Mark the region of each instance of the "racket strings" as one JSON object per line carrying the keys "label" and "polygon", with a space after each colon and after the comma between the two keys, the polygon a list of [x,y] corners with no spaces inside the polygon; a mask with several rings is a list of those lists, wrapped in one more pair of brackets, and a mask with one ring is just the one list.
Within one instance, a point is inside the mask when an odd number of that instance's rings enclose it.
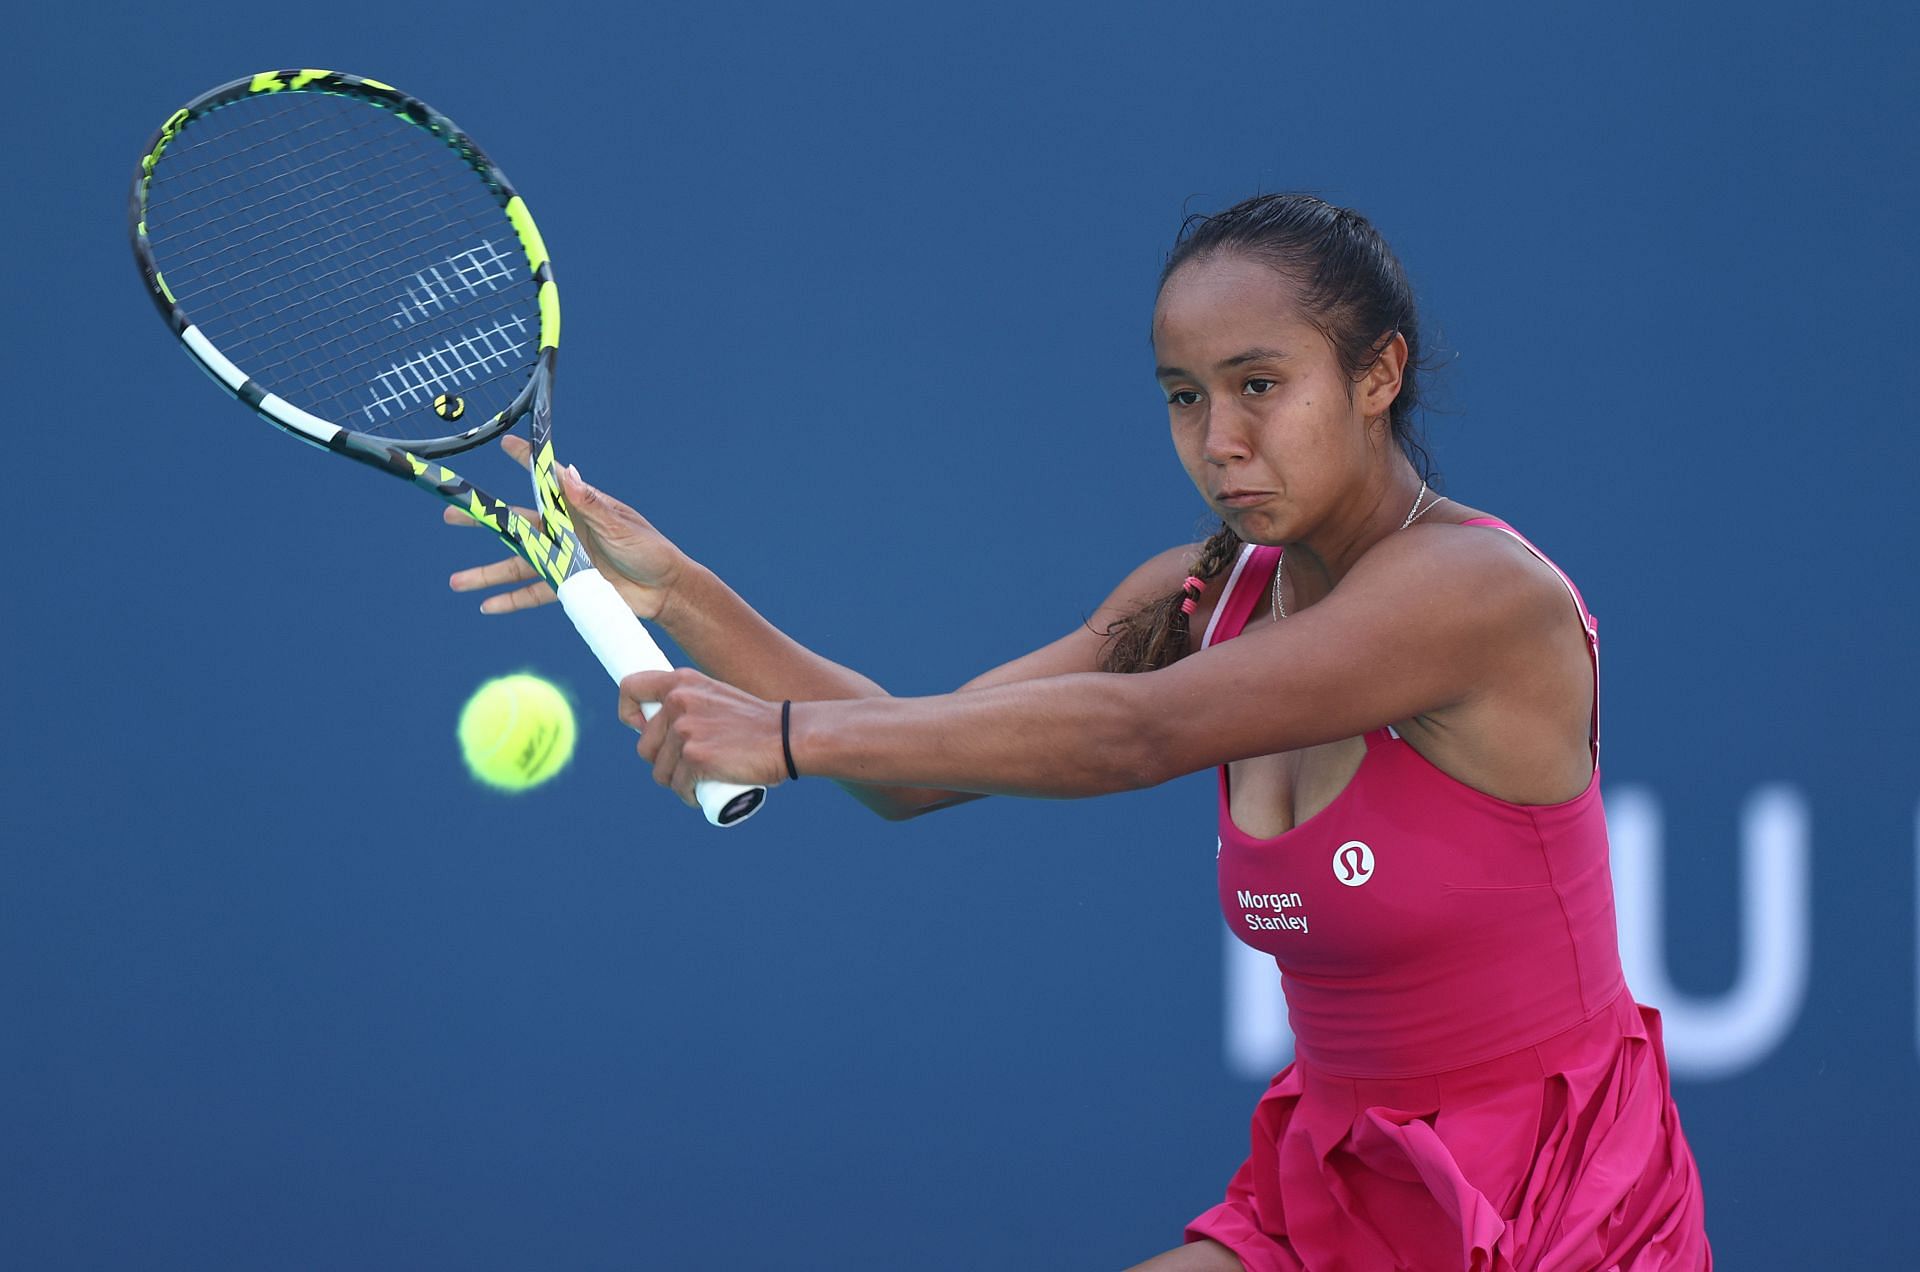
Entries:
{"label": "racket strings", "polygon": [[[170,248],[184,256],[221,254],[235,262],[220,282],[243,284],[278,262],[263,256],[260,248],[285,236],[284,224],[262,217],[253,193],[271,178],[287,187],[286,193],[304,193],[322,177],[365,175],[336,173],[342,152],[357,147],[361,169],[376,168],[404,149],[405,134],[396,130],[387,136],[383,145],[369,145],[363,136],[367,130],[350,118],[333,121],[308,119],[242,143],[238,132],[226,147],[203,144],[184,168],[176,156],[162,174],[175,181],[199,179],[199,188],[174,194],[179,203],[192,200],[194,220],[188,224],[206,231],[198,236],[182,235]],[[314,244],[324,250],[352,240],[344,228]],[[275,121],[252,118],[241,128],[259,135]],[[326,121],[337,125],[323,134],[316,131]],[[423,210],[416,220],[424,224],[434,219]],[[389,206],[398,202],[401,191],[390,191]],[[394,247],[405,247],[404,237],[397,237]]]}
{"label": "racket strings", "polygon": [[345,427],[394,438],[431,437],[479,425],[514,402],[538,355],[539,309],[523,251],[493,189],[448,143],[388,111],[353,98],[291,92],[279,100],[244,99],[193,121],[164,151],[149,187],[147,222],[155,261],[188,317],[260,386]]}
{"label": "racket strings", "polygon": [[[228,273],[226,297],[252,292],[254,314],[282,315],[281,320],[255,322],[248,334],[263,348],[287,351],[286,357],[261,363],[258,375],[265,378],[292,365],[318,371],[331,361],[359,355],[378,342],[367,339],[365,313],[353,315],[362,321],[337,323],[331,332],[315,332],[310,300],[317,295],[364,294],[358,276],[366,267],[365,253],[356,251],[357,228],[322,220],[320,233],[308,233],[300,255],[264,252],[261,247],[275,243],[287,227],[255,218],[257,231],[221,245],[247,264]],[[221,175],[227,179],[251,177],[294,190],[325,184],[336,188],[355,178],[364,178],[405,155],[408,128],[390,129],[385,140],[356,136],[343,142],[346,133],[367,134],[366,120],[380,120],[378,113],[364,108],[345,118],[353,127],[298,139],[295,148],[275,148],[263,164],[257,143],[245,148]],[[409,198],[407,190],[394,188],[385,200],[366,200],[363,210],[385,228],[387,253],[401,259],[420,252],[444,229],[444,214],[431,211],[432,203]],[[357,148],[360,172],[339,172],[330,160]],[[296,344],[284,338],[295,331],[308,338]],[[237,174],[233,169],[245,161],[251,167]]]}

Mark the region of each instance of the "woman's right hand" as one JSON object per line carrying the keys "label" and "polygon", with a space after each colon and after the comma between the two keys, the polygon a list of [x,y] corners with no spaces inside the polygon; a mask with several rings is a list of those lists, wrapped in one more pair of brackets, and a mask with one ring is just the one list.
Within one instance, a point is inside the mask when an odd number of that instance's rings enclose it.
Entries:
{"label": "woman's right hand", "polygon": [[[688,562],[684,555],[637,511],[617,499],[586,484],[572,467],[557,470],[576,531],[593,563],[641,619],[657,619]],[[517,554],[504,560],[455,572],[448,580],[453,591],[468,592],[516,584],[520,585],[484,598],[482,613],[497,614],[538,607],[556,600],[553,589]],[[524,468],[531,469],[531,446],[524,438],[509,434],[500,446]],[[458,509],[447,507],[442,519],[452,526],[475,526],[479,524]],[[541,524],[537,510],[519,509],[531,522]]]}

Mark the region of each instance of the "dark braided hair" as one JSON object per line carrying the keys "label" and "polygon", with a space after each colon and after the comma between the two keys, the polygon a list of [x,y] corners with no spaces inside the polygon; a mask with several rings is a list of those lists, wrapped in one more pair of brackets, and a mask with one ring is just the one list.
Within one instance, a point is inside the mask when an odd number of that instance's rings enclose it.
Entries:
{"label": "dark braided hair", "polygon": [[[1399,392],[1388,412],[1391,435],[1424,478],[1434,480],[1431,460],[1419,437],[1414,415],[1420,404],[1421,340],[1413,292],[1398,259],[1373,225],[1361,215],[1304,193],[1281,193],[1255,196],[1214,215],[1188,215],[1160,274],[1159,291],[1183,264],[1216,256],[1244,255],[1266,263],[1295,285],[1302,313],[1328,340],[1351,384],[1363,378],[1397,333],[1405,338],[1409,352]],[[1188,615],[1182,603],[1196,594],[1186,587],[1110,624],[1100,666],[1105,671],[1136,672],[1165,667],[1191,651]],[[1224,522],[1202,546],[1188,573],[1206,583],[1220,577],[1237,557],[1244,544]]]}

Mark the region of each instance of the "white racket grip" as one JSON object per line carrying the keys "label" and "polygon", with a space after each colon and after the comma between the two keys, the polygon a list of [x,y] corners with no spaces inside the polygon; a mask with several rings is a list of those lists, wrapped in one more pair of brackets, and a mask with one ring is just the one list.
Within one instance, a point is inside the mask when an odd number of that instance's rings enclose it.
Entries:
{"label": "white racket grip", "polygon": [[[568,617],[616,684],[635,672],[672,670],[671,663],[614,587],[595,569],[589,568],[567,577],[555,591]],[[695,796],[710,823],[719,827],[737,824],[757,810],[765,795],[765,788],[704,780],[696,784]],[[656,703],[642,704],[644,717],[651,719],[660,708]]]}

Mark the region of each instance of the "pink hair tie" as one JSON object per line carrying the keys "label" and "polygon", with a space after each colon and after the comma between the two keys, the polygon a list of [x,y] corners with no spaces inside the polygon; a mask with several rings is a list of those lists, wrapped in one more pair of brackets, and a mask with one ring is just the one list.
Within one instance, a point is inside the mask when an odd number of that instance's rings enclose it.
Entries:
{"label": "pink hair tie", "polygon": [[1197,592],[1204,591],[1205,586],[1205,582],[1196,576],[1190,575],[1186,577],[1183,585],[1183,589]]}
{"label": "pink hair tie", "polygon": [[1197,608],[1197,603],[1195,599],[1191,597],[1186,597],[1181,603],[1181,609],[1185,614],[1190,615],[1194,613]]}

